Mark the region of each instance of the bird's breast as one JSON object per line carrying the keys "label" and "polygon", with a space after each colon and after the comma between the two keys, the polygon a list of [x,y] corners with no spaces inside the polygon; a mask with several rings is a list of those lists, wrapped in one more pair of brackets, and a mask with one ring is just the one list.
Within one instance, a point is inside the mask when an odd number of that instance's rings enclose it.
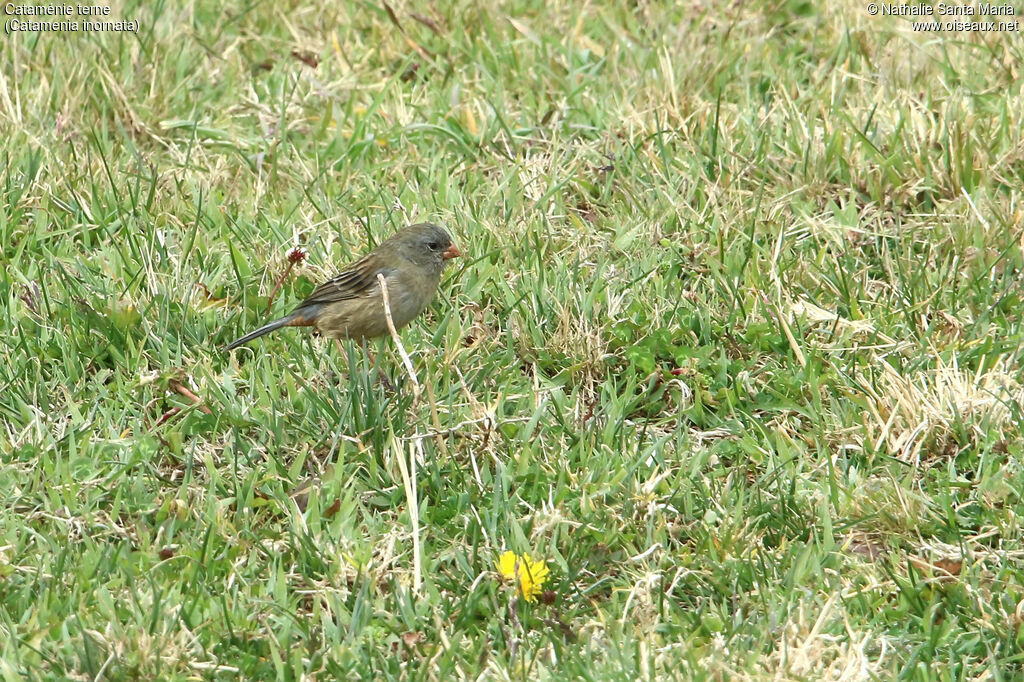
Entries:
{"label": "bird's breast", "polygon": [[406,272],[400,271],[387,278],[388,291],[391,304],[391,312],[396,328],[400,328],[408,324],[427,307],[435,295],[438,282],[427,278]]}

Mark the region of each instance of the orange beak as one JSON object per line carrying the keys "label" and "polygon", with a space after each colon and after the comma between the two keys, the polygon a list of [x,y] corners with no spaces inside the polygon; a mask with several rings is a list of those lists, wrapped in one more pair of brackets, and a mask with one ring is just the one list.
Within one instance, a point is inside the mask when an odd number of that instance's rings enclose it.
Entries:
{"label": "orange beak", "polygon": [[453,243],[442,252],[442,256],[444,260],[460,257],[462,253]]}

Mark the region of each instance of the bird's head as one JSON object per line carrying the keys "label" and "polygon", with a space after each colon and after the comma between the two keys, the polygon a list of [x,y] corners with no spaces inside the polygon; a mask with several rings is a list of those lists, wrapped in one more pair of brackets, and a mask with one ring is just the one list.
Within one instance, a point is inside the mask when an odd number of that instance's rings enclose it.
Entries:
{"label": "bird's head", "polygon": [[443,228],[437,225],[429,223],[420,223],[408,227],[395,234],[389,241],[397,248],[404,258],[418,265],[434,268],[439,272],[448,260],[462,255],[460,250],[456,247],[447,231]]}

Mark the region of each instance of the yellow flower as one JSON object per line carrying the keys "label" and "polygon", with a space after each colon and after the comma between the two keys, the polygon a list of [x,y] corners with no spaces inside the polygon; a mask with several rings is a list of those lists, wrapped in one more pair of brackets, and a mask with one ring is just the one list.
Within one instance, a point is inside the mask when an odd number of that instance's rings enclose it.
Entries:
{"label": "yellow flower", "polygon": [[534,561],[529,554],[525,554],[520,557],[513,552],[505,551],[495,563],[499,574],[504,580],[518,580],[519,592],[526,601],[532,602],[536,600],[549,576],[549,570],[544,561]]}

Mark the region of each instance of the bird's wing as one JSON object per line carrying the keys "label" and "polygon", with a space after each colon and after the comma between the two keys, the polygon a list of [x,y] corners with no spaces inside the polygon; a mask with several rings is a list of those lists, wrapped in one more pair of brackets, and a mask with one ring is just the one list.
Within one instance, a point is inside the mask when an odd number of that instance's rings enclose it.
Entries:
{"label": "bird's wing", "polygon": [[300,309],[305,307],[353,299],[369,295],[378,285],[376,275],[381,272],[388,278],[393,272],[394,268],[381,266],[378,259],[370,255],[365,257],[337,275],[318,286],[298,307]]}

